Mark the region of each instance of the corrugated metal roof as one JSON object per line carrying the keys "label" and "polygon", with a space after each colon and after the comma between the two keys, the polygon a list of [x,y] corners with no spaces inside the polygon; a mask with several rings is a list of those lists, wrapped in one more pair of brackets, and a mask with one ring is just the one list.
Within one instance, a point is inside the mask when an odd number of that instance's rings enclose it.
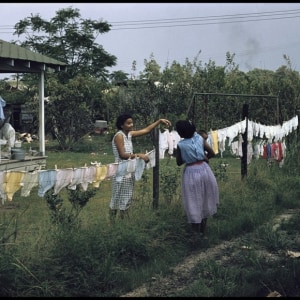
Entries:
{"label": "corrugated metal roof", "polygon": [[[34,52],[22,47],[15,44],[9,43],[5,41],[0,39],[0,72],[27,72],[38,72],[40,68],[28,65],[25,69],[24,64],[27,62],[35,64],[39,64],[39,67],[42,65],[46,65],[48,67],[56,69],[63,66],[62,70],[68,65],[65,63],[44,55]],[[13,61],[10,65],[7,64],[8,60]],[[23,64],[17,64],[21,61]]]}

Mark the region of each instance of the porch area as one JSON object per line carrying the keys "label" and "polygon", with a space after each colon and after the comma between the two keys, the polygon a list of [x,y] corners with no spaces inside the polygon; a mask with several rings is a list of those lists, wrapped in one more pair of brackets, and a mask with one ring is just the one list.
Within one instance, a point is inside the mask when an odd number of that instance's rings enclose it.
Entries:
{"label": "porch area", "polygon": [[9,158],[1,157],[0,162],[0,171],[31,171],[45,169],[46,165],[46,160],[47,156],[33,156],[29,154],[26,154],[24,159],[22,160],[17,160]]}

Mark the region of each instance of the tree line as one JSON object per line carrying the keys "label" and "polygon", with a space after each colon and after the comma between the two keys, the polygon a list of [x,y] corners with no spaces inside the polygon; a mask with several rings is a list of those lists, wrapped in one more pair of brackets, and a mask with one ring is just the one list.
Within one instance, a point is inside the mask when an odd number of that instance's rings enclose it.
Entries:
{"label": "tree line", "polygon": [[[98,34],[109,34],[111,25],[102,20],[82,19],[79,9],[67,8],[57,11],[55,16],[50,20],[45,20],[38,15],[32,15],[21,20],[15,26],[15,35],[24,39],[20,46],[67,63],[68,67],[66,72],[45,74],[45,95],[49,100],[45,105],[45,126],[46,134],[51,134],[57,139],[62,150],[69,150],[82,136],[92,131],[96,120],[101,119],[106,120],[112,129],[118,115],[123,112],[128,112],[134,115],[136,124],[142,127],[160,117],[168,118],[174,123],[179,119],[188,119],[188,108],[192,109],[198,127],[207,130],[227,127],[241,120],[242,116],[242,107],[245,102],[249,102],[249,118],[263,124],[274,125],[290,119],[300,110],[300,79],[299,72],[292,69],[292,64],[288,56],[283,55],[286,62],[275,71],[256,68],[247,72],[241,71],[235,61],[235,53],[226,52],[226,66],[217,66],[213,59],[206,62],[200,61],[198,55],[191,60],[186,58],[184,65],[174,61],[166,65],[163,70],[156,61],[153,53],[144,62],[144,70],[134,77],[121,70],[109,73],[108,68],[116,65],[117,57],[106,52],[102,45],[95,42]],[[0,82],[0,93],[8,103],[15,103],[21,100],[37,114],[38,100],[34,97],[37,92],[37,74],[23,74],[20,79],[26,88],[21,91],[9,91],[5,89],[5,79]],[[243,97],[238,95],[261,95],[261,97]],[[132,70],[134,73],[136,62],[132,61]]]}

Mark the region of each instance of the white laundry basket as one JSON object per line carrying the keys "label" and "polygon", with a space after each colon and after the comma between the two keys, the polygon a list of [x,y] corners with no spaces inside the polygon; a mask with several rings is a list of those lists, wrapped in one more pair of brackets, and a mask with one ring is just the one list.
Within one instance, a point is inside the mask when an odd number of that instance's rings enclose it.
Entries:
{"label": "white laundry basket", "polygon": [[15,141],[15,145],[14,143],[15,148],[21,148],[22,144],[22,141]]}

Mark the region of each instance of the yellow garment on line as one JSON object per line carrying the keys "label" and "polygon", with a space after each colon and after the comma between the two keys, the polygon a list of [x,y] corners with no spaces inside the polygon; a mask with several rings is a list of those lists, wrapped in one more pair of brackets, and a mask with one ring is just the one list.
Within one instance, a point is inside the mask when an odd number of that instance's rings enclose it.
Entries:
{"label": "yellow garment on line", "polygon": [[22,186],[22,181],[24,176],[24,172],[22,171],[7,171],[4,177],[3,184],[3,189],[5,194],[7,198],[7,200],[12,201],[13,197],[13,196]]}
{"label": "yellow garment on line", "polygon": [[102,181],[106,178],[107,172],[107,167],[106,165],[102,165],[100,166],[96,166],[96,173],[95,178],[92,184],[94,188],[95,186],[97,189],[100,185],[101,180]]}
{"label": "yellow garment on line", "polygon": [[218,143],[218,130],[214,130],[216,131],[211,131],[212,144],[212,148],[216,155],[217,153],[218,155],[219,150]]}

